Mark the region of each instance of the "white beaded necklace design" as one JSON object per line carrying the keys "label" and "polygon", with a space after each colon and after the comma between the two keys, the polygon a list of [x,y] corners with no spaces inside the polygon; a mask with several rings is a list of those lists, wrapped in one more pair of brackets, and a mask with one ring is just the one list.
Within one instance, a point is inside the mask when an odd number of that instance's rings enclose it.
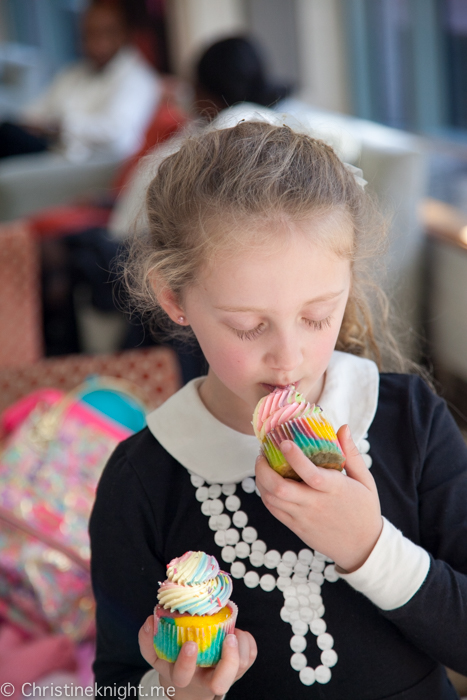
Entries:
{"label": "white beaded necklace design", "polygon": [[[280,612],[281,619],[291,625],[293,635],[290,641],[292,653],[290,660],[291,667],[298,672],[300,680],[304,685],[309,686],[316,682],[326,685],[332,678],[331,668],[337,664],[338,656],[334,648],[334,639],[326,630],[326,623],[323,618],[325,611],[321,595],[321,587],[325,581],[332,583],[338,580],[339,576],[332,561],[321,553],[304,548],[298,554],[289,550],[281,555],[277,550],[268,550],[265,542],[259,538],[256,529],[248,525],[248,516],[241,508],[241,501],[235,483],[207,485],[202,477],[190,472],[192,485],[196,488],[196,498],[201,504],[201,510],[209,519],[209,528],[215,532],[214,538],[217,545],[223,549],[221,555],[224,562],[231,564],[230,573],[233,578],[242,580],[248,588],[259,587],[267,593],[277,588],[284,594],[284,604]],[[310,631],[316,638],[316,643],[321,652],[321,664],[314,668],[310,667],[304,652],[307,646],[306,634]],[[372,460],[369,454],[370,446],[365,434],[357,446],[368,468],[372,467]],[[243,491],[260,495],[253,477],[246,477],[241,483]],[[271,571],[276,570],[277,578],[272,574],[259,575],[255,570],[247,570],[246,559],[254,567],[264,566]]]}

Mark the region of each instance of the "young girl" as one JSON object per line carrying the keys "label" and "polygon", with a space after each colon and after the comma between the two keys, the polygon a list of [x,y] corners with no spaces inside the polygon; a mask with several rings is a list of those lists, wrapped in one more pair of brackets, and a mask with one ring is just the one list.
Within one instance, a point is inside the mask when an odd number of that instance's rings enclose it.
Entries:
{"label": "young girl", "polygon": [[[289,698],[436,700],[458,697],[445,674],[444,665],[467,674],[467,449],[445,405],[417,376],[378,372],[378,351],[362,279],[376,235],[370,202],[358,180],[326,144],[285,127],[245,121],[234,127],[192,137],[162,163],[146,194],[150,233],[130,258],[128,274],[139,299],[197,338],[210,366],[207,376],[192,381],[148,417],[148,428],[121,444],[110,460],[101,479],[90,524],[93,584],[97,603],[97,655],[94,668],[98,685],[124,690],[139,685],[140,696],[209,700],[228,691],[228,699]],[[156,658],[152,643],[153,610],[168,561],[188,550],[201,550],[215,555],[234,579],[233,599],[239,607],[238,630],[225,638],[222,659],[215,669],[196,669],[196,643],[186,642],[175,665]],[[336,428],[346,457],[346,474],[315,467],[292,442],[280,446],[304,482],[287,481],[270,469],[259,453],[251,422],[256,402],[273,389],[292,384],[311,402],[318,402]]]}

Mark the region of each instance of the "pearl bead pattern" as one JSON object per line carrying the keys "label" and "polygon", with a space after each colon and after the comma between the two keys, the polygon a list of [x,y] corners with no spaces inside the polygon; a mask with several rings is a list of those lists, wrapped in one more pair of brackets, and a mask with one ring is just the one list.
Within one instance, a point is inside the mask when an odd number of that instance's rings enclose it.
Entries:
{"label": "pearl bead pattern", "polygon": [[332,667],[336,664],[338,659],[337,654],[334,649],[330,649],[323,651],[320,658],[323,665],[328,667]]}
{"label": "pearl bead pattern", "polygon": [[203,502],[207,500],[209,496],[209,492],[207,487],[202,486],[197,489],[196,494],[196,499],[201,502]]}
{"label": "pearl bead pattern", "polygon": [[291,649],[295,652],[302,652],[306,649],[307,643],[305,637],[300,635],[295,635],[291,638],[290,645]]}
{"label": "pearl bead pattern", "polygon": [[217,499],[221,494],[222,490],[220,485],[218,484],[213,484],[208,487],[209,498],[213,499]]}
{"label": "pearl bead pattern", "polygon": [[258,551],[262,553],[263,554],[265,554],[267,550],[267,546],[265,542],[261,540],[257,539],[256,539],[252,545],[252,551]]}
{"label": "pearl bead pattern", "polygon": [[292,628],[294,635],[305,636],[307,633],[309,628],[307,623],[304,622],[300,620],[297,620],[297,621],[293,623]]}
{"label": "pearl bead pattern", "polygon": [[268,592],[273,591],[276,585],[276,580],[273,575],[268,574],[264,574],[260,579],[260,586],[264,591]]}
{"label": "pearl bead pattern", "polygon": [[216,499],[206,501],[205,503],[209,503],[210,505],[210,511],[211,515],[220,515],[222,512],[224,508],[224,504],[223,503],[220,499],[216,498]]}
{"label": "pearl bead pattern", "polygon": [[235,548],[236,556],[241,559],[244,559],[249,556],[250,552],[250,547],[247,543],[242,541],[237,544]]}
{"label": "pearl bead pattern", "polygon": [[245,527],[248,521],[248,517],[246,513],[243,511],[237,510],[233,515],[232,519],[235,526],[239,528],[241,528]]}
{"label": "pearl bead pattern", "polygon": [[236,545],[240,538],[240,534],[239,534],[238,530],[237,530],[233,528],[230,528],[225,531],[225,535],[226,543],[230,545]]}
{"label": "pearl bead pattern", "polygon": [[331,679],[331,672],[329,668],[323,665],[319,665],[315,670],[315,681],[321,684],[327,684]]}
{"label": "pearl bead pattern", "polygon": [[243,490],[247,493],[252,493],[254,492],[256,487],[255,480],[250,477],[246,477],[241,483]]}
{"label": "pearl bead pattern", "polygon": [[304,685],[309,686],[313,684],[316,680],[315,676],[315,672],[312,668],[307,666],[300,671],[299,676],[300,680]]}
{"label": "pearl bead pattern", "polygon": [[230,495],[226,500],[225,505],[228,511],[236,511],[240,508],[241,502],[237,495]]}
{"label": "pearl bead pattern", "polygon": [[307,660],[305,655],[301,653],[294,653],[291,658],[290,662],[292,667],[296,671],[300,671],[307,666]]}
{"label": "pearl bead pattern", "polygon": [[[283,553],[273,549],[268,549],[266,543],[259,538],[257,530],[248,525],[248,515],[241,508],[238,484],[206,484],[203,478],[191,473],[190,480],[195,489],[195,498],[200,502],[202,513],[209,518],[209,526],[214,532],[214,540],[221,549],[222,560],[230,565],[230,572],[233,578],[244,581],[245,586],[252,589],[259,587],[266,593],[278,589],[284,595],[284,604],[279,613],[282,621],[291,625],[292,636],[290,642],[290,647],[293,653],[290,659],[290,666],[297,672],[303,685],[309,686],[315,683],[327,684],[333,675],[330,669],[336,665],[339,657],[334,649],[334,639],[327,631],[327,625],[323,618],[325,611],[320,589],[324,583],[333,583],[340,579],[334,564],[325,554],[305,548],[296,553],[290,550]],[[310,632],[321,652],[321,664],[314,669],[309,666],[304,652],[309,644],[307,637]],[[366,436],[359,441],[357,446],[368,468],[372,467],[372,460],[369,454],[370,445]],[[259,493],[253,477],[247,477],[241,481],[241,489],[248,494]],[[261,574],[253,569],[247,570],[248,563],[255,568],[264,567],[277,573],[277,577],[271,573]]]}
{"label": "pearl bead pattern", "polygon": [[[217,531],[215,534],[214,538],[215,542],[218,546],[222,548],[226,545],[226,532],[224,531]],[[202,511],[203,513],[203,509],[202,507]]]}
{"label": "pearl bead pattern", "polygon": [[254,588],[257,587],[260,582],[260,578],[258,573],[254,571],[249,571],[245,574],[244,578],[244,582],[246,586],[250,588]]}
{"label": "pearl bead pattern", "polygon": [[222,550],[221,555],[224,562],[229,563],[233,563],[235,560],[237,555],[236,552],[235,548],[231,546],[225,546]]}
{"label": "pearl bead pattern", "polygon": [[250,544],[253,544],[257,538],[258,537],[256,529],[252,527],[245,527],[242,532],[242,539],[246,542]]}
{"label": "pearl bead pattern", "polygon": [[245,564],[241,562],[236,561],[232,564],[231,569],[231,574],[233,578],[239,579],[243,578],[245,576],[246,570]]}
{"label": "pearl bead pattern", "polygon": [[264,555],[262,552],[253,550],[250,555],[249,559],[251,564],[256,567],[261,567],[264,563]]}
{"label": "pearl bead pattern", "polygon": [[211,515],[211,504],[209,499],[201,503],[201,510],[204,515],[209,516]]}

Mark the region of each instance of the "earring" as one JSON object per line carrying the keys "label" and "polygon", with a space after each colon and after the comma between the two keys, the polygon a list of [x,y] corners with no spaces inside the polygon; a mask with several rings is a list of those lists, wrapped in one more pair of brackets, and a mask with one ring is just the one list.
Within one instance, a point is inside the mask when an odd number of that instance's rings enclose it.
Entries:
{"label": "earring", "polygon": [[177,320],[178,323],[183,324],[185,321],[185,317],[182,315],[180,315]]}

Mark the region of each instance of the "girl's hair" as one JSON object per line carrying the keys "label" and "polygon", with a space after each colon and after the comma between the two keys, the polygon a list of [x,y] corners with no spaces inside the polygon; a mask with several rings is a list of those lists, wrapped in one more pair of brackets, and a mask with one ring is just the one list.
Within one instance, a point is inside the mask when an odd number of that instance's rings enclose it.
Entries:
{"label": "girl's hair", "polygon": [[[385,295],[375,282],[375,259],[384,249],[386,223],[370,197],[328,144],[291,128],[258,121],[247,121],[232,128],[207,130],[186,139],[178,151],[164,159],[147,191],[146,204],[149,227],[147,235],[134,237],[124,271],[128,290],[138,311],[151,318],[159,329],[168,319],[158,304],[152,283],[167,285],[182,302],[184,290],[197,281],[200,271],[214,261],[219,250],[223,255],[234,254],[245,247],[264,255],[264,243],[273,246],[287,239],[287,224],[296,224],[317,217],[344,214],[351,225],[353,234],[351,240],[342,225],[342,216],[336,216],[336,224],[326,240],[314,238],[316,242],[351,260],[352,270],[351,289],[336,349],[374,359],[379,367],[389,359],[394,369],[401,371],[407,368],[388,327],[388,304]],[[188,338],[192,330],[174,325],[170,321],[172,334]],[[330,227],[317,227],[319,231],[328,231]]]}

